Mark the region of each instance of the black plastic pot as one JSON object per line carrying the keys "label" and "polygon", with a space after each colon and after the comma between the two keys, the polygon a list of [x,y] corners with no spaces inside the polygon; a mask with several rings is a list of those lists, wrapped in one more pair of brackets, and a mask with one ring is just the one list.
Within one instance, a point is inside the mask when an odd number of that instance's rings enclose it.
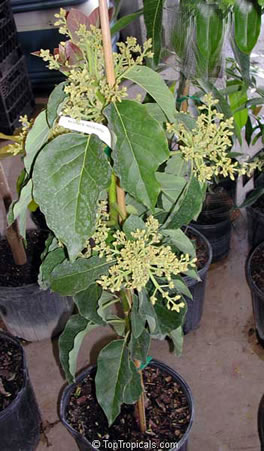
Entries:
{"label": "black plastic pot", "polygon": [[264,395],[263,395],[260,402],[258,410],[258,429],[259,437],[261,445],[261,450],[259,451],[264,451]]}
{"label": "black plastic pot", "polygon": [[0,332],[0,347],[1,345],[1,341],[6,340],[16,345],[20,348],[23,355],[23,367],[24,381],[21,389],[14,400],[9,405],[7,408],[0,412],[0,447],[1,451],[31,451],[35,450],[40,438],[40,430],[41,418],[29,377],[24,352],[22,347],[18,341],[6,334]]}
{"label": "black plastic pot", "polygon": [[[254,248],[255,247],[259,244],[264,241],[264,213],[263,213],[257,208],[253,206],[248,206],[250,207],[246,207],[247,216],[248,224],[248,241],[250,246]],[[246,196],[246,198],[247,198],[252,191],[249,191]]]}
{"label": "black plastic pot", "polygon": [[195,280],[185,276],[184,279],[193,297],[193,299],[186,298],[188,308],[183,328],[185,335],[189,332],[198,328],[202,317],[206,285],[207,276],[208,270],[212,260],[212,248],[209,242],[205,236],[193,227],[189,226],[189,229],[191,229],[192,233],[199,237],[207,247],[208,259],[206,265],[197,272],[200,278],[200,281]]}
{"label": "black plastic pot", "polygon": [[19,287],[0,287],[0,314],[8,330],[14,335],[28,341],[38,341],[55,336],[62,331],[73,310],[73,301],[71,297],[63,297],[55,293],[50,292],[50,290],[41,290],[37,283],[32,284]]}
{"label": "black plastic pot", "polygon": [[[75,440],[77,444],[80,451],[95,451],[101,448],[93,447],[91,443],[84,437],[80,433],[73,429],[71,425],[67,422],[66,417],[67,406],[68,406],[70,397],[73,391],[75,391],[77,385],[89,374],[95,374],[96,370],[96,366],[92,366],[85,370],[76,378],[76,382],[68,386],[64,389],[60,403],[60,416],[63,424],[68,430]],[[182,388],[187,399],[190,409],[190,422],[186,431],[184,435],[177,445],[177,448],[172,448],[176,451],[187,451],[188,440],[193,422],[194,418],[194,403],[191,391],[189,387],[180,375],[175,371],[163,363],[153,359],[149,365],[150,367],[159,368],[170,375]]]}
{"label": "black plastic pot", "polygon": [[[264,248],[264,242],[257,246],[249,256],[246,263],[246,275],[248,284],[250,288],[252,300],[252,304],[256,328],[256,332],[260,343],[264,348],[264,293],[256,284],[252,277],[251,266],[252,260],[255,254],[260,248]],[[263,263],[264,265],[264,260]]]}
{"label": "black plastic pot", "polygon": [[228,255],[230,248],[231,234],[232,226],[231,221],[229,218],[223,221],[213,224],[200,224],[196,222],[192,222],[192,226],[207,238],[212,248],[212,263],[218,261],[222,259]]}

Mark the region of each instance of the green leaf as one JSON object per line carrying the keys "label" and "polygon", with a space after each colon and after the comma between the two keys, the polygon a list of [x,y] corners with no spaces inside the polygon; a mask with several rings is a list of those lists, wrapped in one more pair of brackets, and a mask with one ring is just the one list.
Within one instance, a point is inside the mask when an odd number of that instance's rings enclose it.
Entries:
{"label": "green leaf", "polygon": [[134,21],[143,14],[143,9],[140,9],[140,10],[122,17],[114,23],[114,24],[111,28],[111,35],[113,36],[117,33],[122,30],[127,26]]}
{"label": "green leaf", "polygon": [[181,229],[165,229],[161,230],[161,232],[164,237],[168,238],[165,240],[166,244],[170,244],[171,245],[176,246],[177,249],[186,254],[188,254],[192,257],[195,257],[196,253],[194,246],[192,242]]}
{"label": "green leaf", "polygon": [[242,84],[235,81],[231,82],[228,82],[234,84],[239,84],[241,89],[234,92],[229,95],[230,106],[233,113],[233,116],[236,123],[240,130],[246,125],[248,118],[248,109],[246,108],[237,112],[235,112],[239,107],[247,102],[247,91],[246,87]]}
{"label": "green leaf", "polygon": [[231,44],[235,59],[240,69],[242,78],[243,78],[244,82],[248,85],[250,84],[250,55],[248,55],[240,51],[234,39],[231,39]]}
{"label": "green leaf", "polygon": [[72,262],[66,261],[56,267],[51,275],[51,289],[63,295],[74,295],[85,290],[94,282],[100,278],[100,276],[107,274],[111,264],[106,262],[106,260],[97,256],[93,256],[88,259],[80,258]]}
{"label": "green leaf", "polygon": [[251,206],[262,196],[264,195],[264,187],[258,187],[260,188],[255,188],[247,197],[245,200],[238,208],[243,208]]}
{"label": "green leaf", "polygon": [[[191,293],[183,279],[179,276],[175,276],[177,277],[173,277],[172,281],[177,292],[182,294],[188,298],[192,300],[193,298],[192,294]],[[172,293],[174,292],[174,289],[173,289],[169,291]]]}
{"label": "green leaf", "polygon": [[25,186],[21,189],[19,200],[13,203],[9,210],[8,215],[8,224],[11,225],[19,216],[20,220],[20,233],[21,235],[25,240],[26,236],[26,218],[28,205],[29,205],[32,199],[32,180],[29,180]]}
{"label": "green leaf", "polygon": [[245,138],[248,145],[249,147],[250,145],[252,136],[254,131],[251,120],[250,116],[248,116],[248,119],[246,124],[245,133]]}
{"label": "green leaf", "polygon": [[139,201],[148,207],[153,210],[156,203],[160,188],[155,176],[156,169],[167,159],[169,154],[167,141],[165,133],[160,124],[149,115],[145,106],[134,101],[126,100],[116,104],[111,104],[105,109],[105,113],[108,119],[110,128],[116,137],[113,147],[112,157],[114,161],[114,165],[115,173],[119,176],[122,188]]}
{"label": "green leaf", "polygon": [[176,175],[165,173],[157,172],[156,177],[161,186],[162,196],[162,205],[165,211],[170,211],[173,205],[181,195],[187,182],[184,178]]}
{"label": "green leaf", "polygon": [[42,289],[46,289],[50,287],[51,279],[51,274],[55,267],[56,267],[62,263],[65,259],[65,254],[63,249],[62,248],[58,248],[54,250],[49,252],[46,256],[39,269],[38,283]]}
{"label": "green leaf", "polygon": [[186,312],[187,310],[187,306],[185,302],[185,308],[181,308],[179,312],[168,310],[166,306],[164,306],[161,302],[157,302],[154,307],[155,311],[157,315],[159,326],[160,329],[162,334],[167,335],[171,333],[171,331],[175,330],[176,329],[183,324],[185,317]]}
{"label": "green leaf", "polygon": [[98,305],[98,301],[101,296],[102,292],[102,288],[96,283],[92,283],[86,290],[80,292],[75,295],[74,300],[78,308],[80,314],[86,319],[98,325],[103,325],[106,323],[102,319],[97,313]]}
{"label": "green leaf", "polygon": [[133,302],[131,314],[131,321],[132,333],[135,339],[139,338],[143,332],[145,328],[145,324],[146,320],[144,316],[142,316],[140,311],[139,310],[139,302],[138,298],[135,294],[133,297]]}
{"label": "green leaf", "polygon": [[133,359],[137,359],[141,362],[145,362],[147,358],[150,346],[150,344],[151,340],[150,335],[146,329],[143,329],[142,333],[137,337],[133,334],[132,330],[130,345],[130,349],[131,353]]}
{"label": "green leaf", "polygon": [[70,383],[74,380],[76,371],[76,364],[79,350],[83,340],[87,334],[97,326],[94,325],[88,322],[86,319],[79,315],[73,315],[68,321],[59,339],[59,345],[60,361],[66,376],[67,381]]}
{"label": "green leaf", "polygon": [[142,392],[142,389],[140,376],[138,371],[133,361],[130,360],[129,365],[130,363],[130,378],[126,386],[124,391],[123,402],[127,404],[134,404],[139,398]]}
{"label": "green leaf", "polygon": [[45,146],[36,161],[33,173],[33,189],[34,197],[45,217],[48,226],[60,241],[66,245],[70,259],[74,260],[84,247],[85,243],[94,231],[98,206],[98,201],[102,192],[109,186],[111,177],[111,169],[104,151],[104,144],[94,135],[85,136],[75,133],[70,133],[56,138]]}
{"label": "green leaf", "polygon": [[257,3],[253,1],[247,0],[237,0],[234,9],[234,35],[235,41],[240,51],[246,54],[250,54],[253,49],[257,43],[260,32],[261,24],[261,9]]}
{"label": "green leaf", "polygon": [[47,120],[49,127],[52,127],[54,123],[58,116],[58,111],[59,107],[62,103],[64,100],[66,96],[64,89],[66,85],[66,82],[62,82],[54,88],[49,97],[47,107]]}
{"label": "green leaf", "polygon": [[98,307],[97,311],[98,315],[102,318],[104,322],[108,322],[106,321],[109,320],[111,313],[111,307],[113,303],[119,302],[119,298],[117,298],[114,294],[109,292],[103,291],[101,296],[99,300],[98,301]]}
{"label": "green leaf", "polygon": [[192,130],[197,127],[196,121],[193,117],[186,113],[181,112],[177,112],[175,116],[176,118],[176,123],[182,123],[185,127],[187,129],[191,131]]}
{"label": "green leaf", "polygon": [[46,115],[46,111],[42,111],[36,118],[32,127],[27,136],[25,143],[25,147],[26,155],[24,158],[24,164],[28,174],[30,173],[32,165],[38,153],[43,146],[47,142],[50,133],[50,129],[48,125]]}
{"label": "green leaf", "polygon": [[176,176],[184,178],[188,173],[188,162],[186,162],[183,158],[181,154],[176,154],[169,158],[169,159],[166,164],[165,172],[168,174],[172,174]]}
{"label": "green leaf", "polygon": [[174,96],[167,86],[165,82],[160,76],[159,74],[155,72],[151,69],[145,66],[134,66],[125,73],[124,78],[125,78],[135,83],[146,91],[156,102],[160,107],[167,117],[172,124],[175,120],[175,116],[176,112]]}
{"label": "green leaf", "polygon": [[146,225],[144,221],[139,216],[131,215],[130,215],[123,225],[123,231],[126,235],[128,239],[132,240],[134,239],[131,234],[131,232],[136,232],[136,230],[144,230],[146,227]]}
{"label": "green leaf", "polygon": [[164,113],[158,104],[154,103],[144,103],[145,107],[146,107],[149,114],[151,116],[156,120],[163,126],[167,121],[167,119]]}
{"label": "green leaf", "polygon": [[199,181],[193,176],[188,184],[185,192],[181,199],[179,208],[176,212],[172,212],[167,221],[165,225],[166,229],[178,229],[184,225],[188,225],[190,221],[194,218],[199,211],[200,211],[204,196]]}
{"label": "green leaf", "polygon": [[124,392],[127,385],[131,378],[131,370],[128,350],[125,340],[119,339],[121,340],[115,340],[103,348],[100,353],[97,360],[97,371],[95,380],[96,388],[96,396],[97,400],[107,417],[109,426],[111,426],[119,414],[121,406],[124,401]]}
{"label": "green leaf", "polygon": [[165,0],[143,0],[144,8],[144,19],[147,31],[147,38],[152,38],[152,47],[154,54],[154,58],[153,58],[155,65],[158,65],[160,58],[161,49],[162,29],[163,6]]}
{"label": "green leaf", "polygon": [[151,335],[156,335],[160,333],[160,331],[158,325],[158,320],[156,312],[147,295],[146,290],[142,289],[139,293],[139,314],[143,317],[144,317],[148,324],[148,325]]}
{"label": "green leaf", "polygon": [[173,343],[174,347],[174,353],[177,355],[175,356],[179,356],[182,354],[183,344],[183,340],[184,336],[182,326],[179,326],[178,328],[170,332],[169,336],[171,339]]}

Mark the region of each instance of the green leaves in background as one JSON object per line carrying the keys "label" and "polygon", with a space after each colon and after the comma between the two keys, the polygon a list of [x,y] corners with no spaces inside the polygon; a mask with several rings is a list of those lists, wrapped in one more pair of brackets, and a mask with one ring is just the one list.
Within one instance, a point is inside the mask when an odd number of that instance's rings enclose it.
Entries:
{"label": "green leaves in background", "polygon": [[158,65],[160,58],[161,49],[162,31],[162,25],[163,7],[165,0],[143,0],[144,8],[144,19],[147,30],[147,38],[152,38],[152,44],[153,48],[154,56],[153,60],[155,65]]}
{"label": "green leaves in background", "polygon": [[63,295],[70,295],[72,296],[87,289],[92,283],[99,279],[101,275],[107,274],[111,264],[106,262],[106,260],[97,256],[94,256],[88,259],[80,258],[72,262],[66,261],[56,267],[51,275],[51,289]]}
{"label": "green leaves in background", "polygon": [[30,173],[33,162],[39,151],[42,147],[47,142],[50,133],[50,129],[47,120],[46,111],[42,111],[36,118],[32,127],[27,136],[25,144],[26,155],[24,159],[24,164],[28,174]]}
{"label": "green leaves in background", "polygon": [[156,177],[160,184],[162,193],[161,198],[162,202],[162,206],[165,211],[170,211],[172,207],[179,198],[183,191],[187,183],[184,177],[179,176],[167,173],[157,172]]}
{"label": "green leaves in background", "polygon": [[54,89],[51,93],[48,100],[47,109],[46,116],[47,114],[47,120],[49,127],[52,127],[54,123],[58,116],[59,111],[58,111],[60,106],[64,100],[66,96],[64,90],[66,83],[67,82],[62,82],[54,88]]}
{"label": "green leaves in background", "polygon": [[196,54],[197,72],[198,75],[208,77],[212,76],[217,64],[220,66],[221,56],[225,32],[225,23],[222,11],[220,10],[219,6],[210,4],[200,3],[197,8],[195,16],[196,34],[196,40],[197,50]]}
{"label": "green leaves in background", "polygon": [[261,23],[261,7],[255,1],[249,0],[236,0],[234,11],[234,38],[237,45],[241,52],[246,54],[250,54],[257,42],[260,33]]}
{"label": "green leaves in background", "polygon": [[159,74],[155,72],[151,69],[145,66],[134,66],[125,73],[124,78],[125,78],[135,83],[146,91],[157,103],[167,117],[170,122],[174,122],[176,113],[174,96],[164,81]]}
{"label": "green leaves in background", "polygon": [[87,334],[97,326],[91,323],[81,316],[77,314],[72,316],[68,321],[59,339],[59,347],[60,361],[62,365],[66,378],[69,383],[73,382],[75,377],[77,361],[78,353],[81,346],[83,340]]}
{"label": "green leaves in background", "polygon": [[[239,128],[240,130],[246,125],[248,118],[248,110],[247,108],[241,109],[243,110],[239,109],[239,108],[247,102],[247,87],[242,83],[238,81],[234,80],[227,82],[227,86],[237,86],[237,91],[229,94],[229,97],[230,107],[233,114],[234,120]],[[236,112],[237,108],[240,110]]]}
{"label": "green leaves in background", "polygon": [[116,104],[111,104],[105,109],[105,113],[108,119],[109,127],[115,137],[113,144],[113,148],[112,157],[114,161],[114,170],[120,179],[122,188],[153,211],[160,191],[160,186],[154,175],[159,166],[168,158],[169,154],[168,145],[165,133],[160,124],[149,115],[145,106],[134,101],[126,100]]}
{"label": "green leaves in background", "polygon": [[[96,386],[96,396],[99,403],[106,415],[108,419],[109,426],[111,426],[119,414],[122,403],[125,402],[133,403],[138,399],[142,391],[139,373],[133,367],[134,363],[129,360],[129,352],[125,340],[122,339],[113,341],[102,349],[97,360],[97,371],[95,380]],[[125,390],[129,383],[130,388],[133,387],[133,394],[130,389],[129,392]]]}
{"label": "green leaves in background", "polygon": [[113,36],[117,33],[123,29],[143,14],[143,9],[141,9],[135,12],[124,16],[117,20],[111,28],[111,35]]}
{"label": "green leaves in background", "polygon": [[33,173],[33,191],[34,197],[45,217],[49,227],[60,241],[66,245],[70,259],[74,260],[83,248],[86,241],[93,233],[96,221],[97,203],[103,190],[109,186],[111,177],[111,169],[104,151],[104,144],[94,135],[85,136],[75,133],[70,133],[56,138],[45,146],[36,160]]}

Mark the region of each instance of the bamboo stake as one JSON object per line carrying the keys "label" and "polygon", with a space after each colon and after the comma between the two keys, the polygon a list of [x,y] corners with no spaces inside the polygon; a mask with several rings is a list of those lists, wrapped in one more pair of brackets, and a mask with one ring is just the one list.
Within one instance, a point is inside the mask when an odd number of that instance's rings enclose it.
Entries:
{"label": "bamboo stake", "polygon": [[[111,37],[109,20],[108,9],[106,0],[99,0],[99,6],[101,27],[103,39],[104,53],[105,65],[107,80],[110,86],[113,86],[115,83],[115,77]],[[143,380],[142,371],[140,371],[141,382],[143,390],[140,398],[137,403],[136,408],[138,418],[141,432],[145,432],[147,428],[146,423],[145,411],[144,392],[144,387]],[[117,182],[117,202],[123,217],[127,217],[125,198],[125,192],[119,185]],[[141,364],[141,362],[137,360],[135,362],[136,367],[139,368]],[[129,295],[131,298],[132,303],[132,295],[129,291]]]}
{"label": "bamboo stake", "polygon": [[[188,80],[186,80],[184,86],[183,93],[183,97],[187,97],[189,95],[190,87],[190,81]],[[184,100],[183,104],[182,102],[182,106],[181,110],[186,113],[188,110],[188,100]]]}
{"label": "bamboo stake", "polygon": [[[8,241],[14,260],[17,265],[22,265],[26,263],[27,259],[24,247],[21,236],[20,236],[18,223],[16,220],[12,225],[7,228],[6,233],[6,237]],[[3,201],[6,213],[8,213],[9,208],[12,202],[12,197],[11,193],[4,171],[2,164],[0,164],[0,196]]]}

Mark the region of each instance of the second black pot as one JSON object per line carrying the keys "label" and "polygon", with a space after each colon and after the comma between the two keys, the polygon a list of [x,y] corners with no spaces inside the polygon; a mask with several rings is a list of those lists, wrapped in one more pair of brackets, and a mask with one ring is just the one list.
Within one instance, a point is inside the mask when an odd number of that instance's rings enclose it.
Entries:
{"label": "second black pot", "polygon": [[[246,208],[248,224],[248,240],[250,247],[255,247],[259,244],[264,241],[264,213],[260,212],[262,211],[252,205],[248,207],[246,207]],[[246,198],[247,198],[252,191],[249,191],[246,196]]]}
{"label": "second black pot", "polygon": [[194,235],[198,236],[200,240],[204,243],[207,249],[208,258],[205,266],[198,271],[198,275],[200,279],[200,281],[195,280],[185,276],[184,280],[188,287],[192,295],[193,299],[186,298],[186,300],[188,307],[183,328],[184,333],[186,334],[189,332],[198,328],[202,317],[206,285],[207,275],[212,259],[213,254],[211,245],[205,236],[193,227],[189,226],[189,227]]}
{"label": "second black pot", "polygon": [[214,224],[200,224],[196,222],[192,222],[192,226],[207,238],[212,248],[212,263],[221,260],[229,254],[230,247],[231,237],[232,224],[229,218],[225,220]]}
{"label": "second black pot", "polygon": [[[80,451],[96,451],[101,449],[98,441],[96,441],[96,447],[77,431],[73,429],[71,425],[67,421],[66,416],[67,408],[72,392],[76,391],[76,386],[89,374],[93,375],[96,371],[96,367],[94,366],[85,370],[76,378],[76,382],[68,386],[64,389],[60,403],[60,415],[62,422],[75,440]],[[188,441],[194,417],[194,403],[191,391],[189,387],[182,377],[174,370],[163,363],[153,359],[149,365],[151,367],[158,368],[169,374],[174,380],[174,381],[180,385],[187,399],[190,410],[190,422],[186,431],[183,437],[177,444],[177,448],[170,449],[173,451],[187,451]]]}
{"label": "second black pot", "polygon": [[21,350],[23,357],[23,385],[16,397],[9,405],[7,408],[0,412],[0,447],[1,451],[31,451],[35,450],[40,438],[40,428],[41,420],[39,411],[29,377],[25,359],[25,355],[22,347],[18,341],[6,334],[0,332],[0,346],[2,341],[5,340],[16,345]]}

